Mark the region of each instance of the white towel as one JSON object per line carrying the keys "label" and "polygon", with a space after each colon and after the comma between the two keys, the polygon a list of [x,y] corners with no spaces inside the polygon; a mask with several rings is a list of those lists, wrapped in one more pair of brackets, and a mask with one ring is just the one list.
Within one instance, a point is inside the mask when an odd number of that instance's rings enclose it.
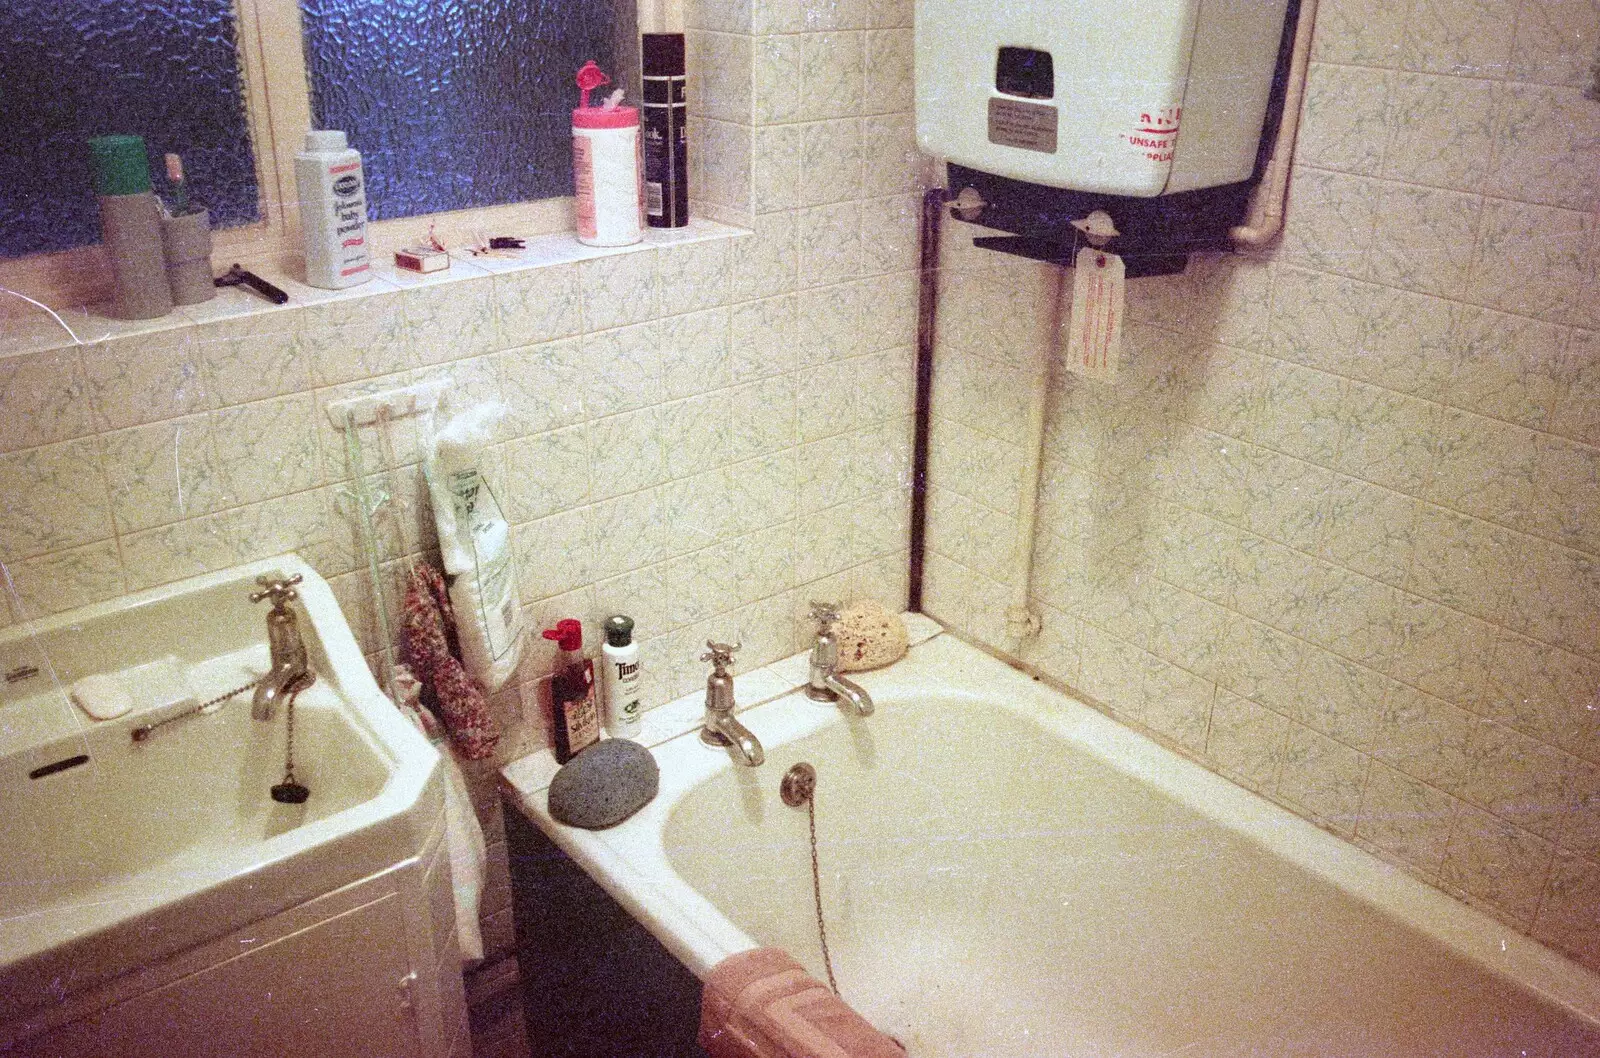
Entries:
{"label": "white towel", "polygon": [[426,723],[424,718],[429,716],[420,704],[421,684],[406,665],[396,665],[394,677],[395,690],[402,700],[398,707],[439,750],[442,758],[447,845],[450,861],[459,947],[464,962],[479,960],[485,956],[479,914],[486,872],[486,842],[468,794],[464,774],[440,725]]}
{"label": "white towel", "polygon": [[480,903],[485,880],[486,856],[485,838],[466,789],[464,776],[449,746],[440,746],[444,767],[446,832],[454,893],[458,939],[464,963],[484,958],[484,948],[479,919]]}

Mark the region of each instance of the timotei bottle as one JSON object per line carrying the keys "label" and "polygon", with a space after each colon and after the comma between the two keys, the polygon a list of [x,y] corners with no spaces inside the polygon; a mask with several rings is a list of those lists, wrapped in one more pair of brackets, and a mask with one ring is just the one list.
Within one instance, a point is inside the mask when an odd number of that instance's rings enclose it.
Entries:
{"label": "timotei bottle", "polygon": [[617,615],[609,618],[604,625],[606,641],[602,648],[603,662],[603,683],[606,731],[613,737],[635,738],[642,728],[642,678],[639,660],[639,646],[633,639],[634,621],[627,616]]}

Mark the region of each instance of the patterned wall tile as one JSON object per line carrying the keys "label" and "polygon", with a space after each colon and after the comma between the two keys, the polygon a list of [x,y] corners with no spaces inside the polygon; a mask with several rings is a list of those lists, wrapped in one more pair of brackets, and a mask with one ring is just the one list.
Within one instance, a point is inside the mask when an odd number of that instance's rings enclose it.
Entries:
{"label": "patterned wall tile", "polygon": [[1305,727],[1290,723],[1277,785],[1278,794],[1298,806],[1337,833],[1351,834],[1357,825],[1368,759],[1356,751]]}
{"label": "patterned wall tile", "polygon": [[1469,305],[1453,305],[1448,343],[1450,374],[1437,393],[1451,404],[1536,429],[1548,427],[1554,409],[1567,387],[1571,365],[1565,354],[1569,333],[1566,329]]}
{"label": "patterned wall tile", "polygon": [[1580,210],[1593,210],[1600,206],[1600,107],[1576,88],[1510,84],[1498,86],[1496,97],[1494,164],[1484,188],[1488,193]]}
{"label": "patterned wall tile", "polygon": [[1403,0],[1397,3],[1384,0],[1327,0],[1319,6],[1316,30],[1313,43],[1313,57],[1320,61],[1392,68],[1398,68],[1404,37],[1406,20],[1414,0]]}
{"label": "patterned wall tile", "polygon": [[1600,444],[1600,331],[1572,331],[1568,333],[1567,347],[1559,376],[1568,384],[1554,397],[1551,427],[1555,432],[1591,444]]}
{"label": "patterned wall tile", "polygon": [[1516,826],[1552,840],[1558,839],[1573,813],[1568,797],[1569,780],[1577,761],[1557,750],[1501,723],[1478,724],[1473,737],[1468,775],[1461,785],[1461,793],[1468,800]]}
{"label": "patterned wall tile", "polygon": [[803,120],[858,116],[862,111],[865,77],[865,34],[853,32],[804,33],[800,42],[800,100],[796,117]]}
{"label": "patterned wall tile", "polygon": [[1443,884],[1488,902],[1524,930],[1530,925],[1554,857],[1554,847],[1542,839],[1478,809],[1464,805],[1459,808],[1440,873]]}
{"label": "patterned wall tile", "polygon": [[0,358],[0,407],[29,409],[27,414],[8,414],[0,417],[0,452],[63,441],[87,434],[94,428],[91,404],[87,398],[87,379],[84,373],[82,356],[77,349],[60,349]]}
{"label": "patterned wall tile", "polygon": [[1515,80],[1582,88],[1592,79],[1590,63],[1596,42],[1600,42],[1600,7],[1591,0],[1522,0],[1518,9],[1511,72]]}
{"label": "patterned wall tile", "polygon": [[1426,74],[1393,75],[1388,100],[1388,135],[1381,172],[1385,177],[1433,187],[1472,192],[1482,190],[1489,167],[1495,132],[1495,81]]}
{"label": "patterned wall tile", "polygon": [[1401,59],[1406,69],[1467,76],[1504,77],[1509,67],[1513,39],[1507,28],[1514,25],[1517,0],[1412,0],[1404,34]]}
{"label": "patterned wall tile", "polygon": [[1453,818],[1455,801],[1448,795],[1384,764],[1373,763],[1363,796],[1357,832],[1359,837],[1430,875],[1437,871],[1442,861]]}
{"label": "patterned wall tile", "polygon": [[1380,217],[1370,253],[1370,276],[1377,281],[1415,291],[1447,297],[1460,297],[1465,291],[1479,227],[1482,200],[1476,195],[1410,185],[1390,184],[1384,185],[1378,207]]}
{"label": "patterned wall tile", "polygon": [[0,456],[0,494],[6,497],[6,518],[0,524],[0,557],[16,560],[112,537],[111,508],[95,440],[81,439]]}
{"label": "patterned wall tile", "polygon": [[1600,637],[1596,633],[1595,613],[1600,611],[1600,558],[1542,541],[1528,540],[1511,586],[1506,618],[1509,626],[1530,636],[1578,653],[1600,656]]}
{"label": "patterned wall tile", "polygon": [[1486,200],[1478,245],[1466,298],[1472,302],[1546,320],[1593,326],[1600,323],[1600,311],[1592,294],[1600,277],[1594,249],[1596,222],[1592,214],[1512,201]]}
{"label": "patterned wall tile", "polygon": [[1364,68],[1313,63],[1309,70],[1302,122],[1295,150],[1305,165],[1377,177],[1383,168],[1390,86],[1390,79]]}
{"label": "patterned wall tile", "polygon": [[1367,271],[1367,253],[1374,241],[1382,186],[1366,178],[1298,166],[1293,173],[1289,194],[1290,205],[1278,258],[1285,263],[1351,276],[1364,276]]}

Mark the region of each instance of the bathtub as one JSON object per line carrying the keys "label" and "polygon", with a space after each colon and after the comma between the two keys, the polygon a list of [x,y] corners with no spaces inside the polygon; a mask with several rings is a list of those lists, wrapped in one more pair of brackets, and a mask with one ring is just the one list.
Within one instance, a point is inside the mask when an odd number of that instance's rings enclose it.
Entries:
{"label": "bathtub", "polygon": [[920,643],[900,663],[860,679],[877,701],[876,714],[861,719],[793,692],[740,714],[766,747],[766,764],[742,769],[690,732],[656,746],[662,792],[633,818],[607,832],[582,832],[555,823],[525,774],[516,783],[518,803],[540,828],[697,976],[734,952],[765,944],[785,948],[822,980],[824,972],[813,903],[806,810],[785,807],[776,792],[785,769],[803,759],[817,768],[817,830],[829,943],[842,997],[917,1058],[1236,1056],[1327,1058],[1527,1058],[1600,1055],[1600,977],[947,634]]}

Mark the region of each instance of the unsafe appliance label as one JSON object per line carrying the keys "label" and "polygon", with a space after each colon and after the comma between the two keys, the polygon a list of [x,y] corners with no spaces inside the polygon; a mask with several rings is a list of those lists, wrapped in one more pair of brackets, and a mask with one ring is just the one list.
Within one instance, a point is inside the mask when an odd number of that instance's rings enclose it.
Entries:
{"label": "unsafe appliance label", "polygon": [[1181,119],[1181,107],[1172,106],[1159,108],[1139,113],[1131,131],[1122,135],[1125,142],[1149,161],[1159,163],[1169,163],[1173,161]]}
{"label": "unsafe appliance label", "polygon": [[990,98],[988,105],[988,138],[991,143],[1051,154],[1057,151],[1058,110],[1051,105],[1005,98]]}

